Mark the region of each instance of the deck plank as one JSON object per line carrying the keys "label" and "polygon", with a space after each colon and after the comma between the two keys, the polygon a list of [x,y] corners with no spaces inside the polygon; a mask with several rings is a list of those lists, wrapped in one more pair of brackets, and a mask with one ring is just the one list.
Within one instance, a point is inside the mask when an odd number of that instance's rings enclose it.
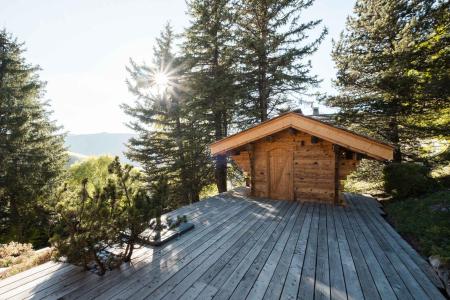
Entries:
{"label": "deck plank", "polygon": [[205,256],[201,262],[194,261],[180,271],[165,282],[163,287],[157,289],[146,296],[146,298],[157,299],[176,299],[182,296],[185,290],[191,286],[196,281],[210,268],[216,264],[223,265],[223,261],[234,254],[248,242],[253,240],[259,236],[264,231],[266,218],[276,210],[279,205],[276,205],[262,211],[251,226],[240,231],[236,237],[234,237],[223,246],[216,250],[211,254]]}
{"label": "deck plank", "polygon": [[[403,282],[406,286],[402,290],[403,294],[402,297],[408,298],[423,299],[429,298],[424,291],[420,286],[413,276],[398,258],[396,254],[391,249],[387,249],[388,246],[378,234],[377,231],[365,222],[362,220],[363,216],[360,211],[355,217],[355,221],[358,222],[360,228],[367,239],[372,248],[377,254],[379,256],[385,254],[388,260],[383,263],[388,267],[390,266],[396,270]],[[392,281],[391,277],[388,279]]]}
{"label": "deck plank", "polygon": [[345,282],[340,252],[333,215],[333,211],[334,207],[328,204],[326,207],[327,240],[328,246],[329,268],[330,276],[330,298],[334,300],[340,300],[347,299],[347,295],[346,291]]}
{"label": "deck plank", "polygon": [[[402,239],[394,239],[385,229],[387,228],[381,223],[384,223],[391,228],[389,224],[382,219],[379,219],[373,216],[378,215],[364,209],[358,212],[364,216],[365,223],[372,228],[371,232],[381,241],[380,244],[384,246],[384,251],[390,258],[393,265],[401,270],[400,274],[404,277],[408,278],[410,273],[414,278],[413,281],[409,280],[406,282],[410,285],[415,286],[414,281],[417,282],[431,299],[444,299],[442,294],[436,288],[433,281],[423,269],[418,265],[414,261],[401,245]],[[414,291],[413,295],[420,295],[420,292],[416,288],[410,287]],[[353,199],[354,204],[361,199]]]}
{"label": "deck plank", "polygon": [[[402,259],[405,263],[407,265],[420,274],[420,280],[425,280],[424,282],[428,287],[430,281],[434,285],[440,289],[444,289],[443,283],[432,268],[430,264],[413,249],[411,245],[406,242],[400,235],[399,233],[395,231],[391,225],[379,214],[369,212],[368,214],[372,220],[375,220],[380,227],[381,225],[381,230],[386,238],[386,239],[390,241],[394,241],[393,245],[398,244],[398,251],[405,254],[401,256]],[[363,197],[358,195],[357,200],[364,199],[363,204],[364,203],[366,207],[369,206],[368,201],[374,202],[377,200],[367,197]],[[424,276],[428,279],[424,279],[422,275],[426,275]],[[417,269],[419,268],[422,272]]]}
{"label": "deck plank", "polygon": [[359,231],[357,226],[353,223],[353,213],[348,207],[344,209],[343,219],[344,217],[344,222],[347,222],[353,233],[355,237],[355,241],[358,245],[362,253],[364,253],[364,258],[368,266],[373,279],[377,288],[378,292],[382,299],[395,299],[396,295],[379,262],[376,258],[372,250],[367,243],[365,239],[363,234]]}
{"label": "deck plank", "polygon": [[[230,275],[234,270],[235,268],[263,236],[271,233],[271,224],[282,219],[283,215],[287,212],[288,203],[286,201],[282,201],[277,212],[272,213],[264,220],[264,224],[260,227],[260,232],[252,236],[248,242],[240,248],[234,248],[221,257],[218,262],[211,267],[192,283],[183,283],[177,286],[171,293],[172,297],[178,296],[181,290],[184,290],[182,297],[184,300],[193,299],[199,295],[206,287],[217,289]],[[189,284],[192,284],[186,288],[185,287]]]}
{"label": "deck plank", "polygon": [[356,236],[361,249],[365,255],[366,261],[371,268],[370,269],[380,294],[382,298],[394,297],[393,292],[398,298],[407,299],[412,299],[412,296],[397,273],[395,269],[389,261],[375,240],[369,238],[364,230],[360,228],[360,225],[357,221],[358,215],[356,210],[352,210],[346,209],[347,218],[351,225]]}
{"label": "deck plank", "polygon": [[305,259],[303,266],[297,299],[314,299],[315,280],[316,272],[317,250],[318,239],[319,219],[319,208],[318,204],[310,204],[314,206],[313,207],[312,217],[309,236],[308,236],[306,252]]}
{"label": "deck plank", "polygon": [[[160,249],[151,250],[152,248],[148,248],[147,254],[133,258],[131,263],[121,266],[121,269],[105,274],[104,277],[109,275],[112,279],[106,280],[98,277],[95,283],[85,283],[85,286],[90,285],[91,289],[76,289],[64,297],[68,299],[87,298],[92,298],[100,295],[108,291],[113,287],[123,283],[129,278],[133,276],[139,276],[139,270],[156,260],[162,260],[169,255],[173,256],[178,255],[182,255],[182,251],[186,251],[202,241],[203,237],[234,216],[244,210],[249,208],[252,203],[248,202],[244,203],[231,203],[231,205],[225,207],[221,207],[221,210],[216,210],[206,213],[205,216],[196,221],[193,221],[196,227],[188,234],[184,235]],[[210,220],[217,221],[211,227]],[[220,218],[217,217],[220,212]]]}
{"label": "deck plank", "polygon": [[180,269],[185,264],[199,255],[211,246],[214,246],[215,242],[223,238],[227,234],[231,234],[240,229],[245,223],[242,223],[253,213],[259,209],[258,205],[252,209],[244,210],[232,217],[232,218],[221,224],[215,229],[202,237],[198,244],[193,244],[191,249],[182,252],[182,254],[172,255],[168,258],[153,261],[150,265],[144,267],[138,271],[138,275],[133,277],[126,281],[121,283],[99,296],[100,299],[104,299],[125,298],[130,297],[155,281],[158,281],[164,274],[164,272],[173,272]]}
{"label": "deck plank", "polygon": [[[67,299],[72,299],[80,296],[80,293],[85,298],[93,297],[108,289],[119,281],[121,277],[127,274],[126,271],[131,270],[131,275],[139,266],[146,265],[149,260],[154,260],[159,255],[154,255],[152,254],[169,253],[167,250],[175,245],[182,240],[186,239],[186,235],[179,239],[156,253],[152,251],[144,251],[142,256],[138,254],[143,252],[142,251],[138,251],[136,256],[133,256],[132,263],[122,265],[120,270],[115,270],[111,272],[107,272],[104,276],[86,276],[81,279],[79,278],[80,274],[78,273],[71,277],[70,281],[66,280],[60,281],[60,284],[64,284],[64,288],[58,288],[58,284],[57,286],[48,287],[35,293],[34,298],[38,299],[39,297],[48,298],[48,297],[57,298],[62,294]],[[226,216],[229,216],[228,212],[233,214],[239,210],[240,205],[238,202],[230,201],[226,207],[218,206],[227,212]],[[195,225],[204,218],[201,215],[191,220]],[[198,231],[198,227],[192,232],[189,235],[192,239]],[[214,215],[219,213],[218,209],[208,213]],[[119,274],[122,276],[117,276],[113,280],[109,280],[110,277]],[[242,202],[242,205],[251,205],[251,203]],[[89,287],[85,289],[79,288],[83,286]],[[94,292],[94,294],[89,294],[90,290]],[[210,208],[206,208],[205,212]]]}
{"label": "deck plank", "polygon": [[327,216],[325,204],[321,204],[319,207],[319,220],[318,239],[317,254],[316,271],[314,299],[321,300],[325,300],[330,299],[331,295],[330,286],[330,272],[329,257],[327,229]]}
{"label": "deck plank", "polygon": [[439,290],[435,275],[427,263],[382,217],[382,205],[372,198],[351,194],[346,195],[347,207],[307,202],[303,203],[249,198],[244,195],[225,193],[171,212],[164,217],[186,214],[195,225],[194,230],[159,248],[141,247],[134,252],[131,263],[125,264],[101,277],[69,264],[49,262],[0,281],[0,299],[125,299],[233,299],[383,299],[446,299]]}
{"label": "deck plank", "polygon": [[252,286],[254,281],[277,239],[283,231],[286,225],[288,220],[292,214],[292,204],[288,210],[288,214],[277,224],[275,229],[272,233],[261,240],[258,243],[247,255],[236,268],[229,278],[216,293],[212,295],[203,293],[199,295],[199,299],[207,299],[211,297],[214,299],[228,299],[232,297],[241,298],[245,298]]}
{"label": "deck plank", "polygon": [[297,299],[297,296],[303,267],[304,259],[306,252],[307,242],[310,230],[310,227],[312,218],[313,206],[309,203],[304,205],[307,210],[306,214],[299,236],[297,243],[295,247],[289,268],[283,288],[280,299]]}
{"label": "deck plank", "polygon": [[[267,260],[253,285],[246,299],[261,299],[263,298],[271,280],[277,266],[278,266],[281,256],[283,253],[289,238],[292,233],[294,226],[297,221],[299,214],[302,208],[302,204],[298,204],[295,209],[295,210],[288,223],[285,230],[279,238],[275,246],[272,250]],[[281,280],[278,277],[277,280]]]}
{"label": "deck plank", "polygon": [[377,288],[375,284],[368,266],[364,258],[364,255],[360,248],[353,231],[347,220],[345,216],[345,212],[343,207],[339,207],[335,209],[338,213],[339,217],[344,229],[345,234],[352,256],[353,260],[358,276],[359,280],[365,299],[380,299]]}
{"label": "deck plank", "polygon": [[[72,274],[66,278],[61,278],[55,277],[39,285],[39,290],[28,290],[33,293],[33,298],[37,299],[46,297],[57,298],[61,295],[65,295],[66,299],[73,298],[70,292],[74,292],[76,297],[78,292],[84,293],[94,288],[99,291],[103,284],[109,285],[115,282],[108,279],[118,273],[117,270],[111,272],[107,272],[103,277],[95,276],[84,276],[82,272],[72,272]],[[214,198],[207,201],[200,210],[201,213],[197,216],[190,216],[191,222],[196,223],[205,215],[204,213],[208,211],[213,214],[220,212],[221,207],[223,209],[224,205],[232,207],[241,201],[232,200],[227,203]],[[137,251],[135,256],[133,256],[133,264],[149,255],[152,258],[153,251]],[[17,295],[18,298],[23,298],[27,296],[27,291]],[[184,212],[188,211],[184,207],[182,211],[181,209],[171,213],[172,215],[179,212]],[[82,285],[91,287],[88,289],[79,289]],[[198,211],[198,206],[194,205],[193,211]],[[242,202],[243,205],[250,205],[250,203]],[[218,209],[212,209],[211,205]],[[139,253],[144,254],[142,257]]]}
{"label": "deck plank", "polygon": [[298,218],[290,235],[288,241],[278,264],[275,270],[274,275],[271,280],[267,288],[266,294],[264,295],[264,299],[268,300],[271,299],[279,299],[282,293],[283,289],[295,251],[297,243],[300,237],[301,230],[304,223],[308,207],[308,205],[303,205]]}
{"label": "deck plank", "polygon": [[212,282],[205,286],[197,297],[199,299],[212,299],[219,291],[219,295],[215,297],[217,298],[221,297],[225,299],[231,295],[240,280],[263,247],[272,235],[276,229],[283,225],[281,223],[285,217],[288,216],[291,212],[289,203],[287,203],[287,209],[282,215],[278,216],[271,221],[268,229],[262,237],[252,246],[248,252],[241,252],[229,267],[225,268],[214,278]]}
{"label": "deck plank", "polygon": [[342,222],[338,208],[333,207],[332,211],[334,224],[335,226],[337,242],[338,243],[340,256],[344,278],[345,283],[345,287],[348,299],[362,299],[364,298],[362,289],[354,261]]}
{"label": "deck plank", "polygon": [[[297,216],[296,214],[298,206],[294,201],[290,208],[291,212],[289,216],[284,218],[280,224],[283,224],[279,233],[280,234],[274,235],[274,233],[266,243],[238,285],[229,299],[252,299],[249,294],[252,288],[259,278],[259,276],[264,268],[273,251],[284,239],[280,239],[280,237],[285,237],[287,232],[289,233]],[[266,269],[265,275],[269,276],[270,269]],[[264,286],[260,287],[264,289]]]}

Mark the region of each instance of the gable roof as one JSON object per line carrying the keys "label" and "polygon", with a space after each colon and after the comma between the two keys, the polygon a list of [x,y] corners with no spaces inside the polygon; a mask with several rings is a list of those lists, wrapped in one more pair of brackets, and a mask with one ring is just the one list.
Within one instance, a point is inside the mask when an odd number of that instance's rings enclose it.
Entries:
{"label": "gable roof", "polygon": [[289,112],[268,120],[248,129],[232,135],[215,142],[210,145],[212,155],[222,154],[226,152],[288,128],[293,128],[336,144],[356,152],[361,153],[376,159],[383,160],[392,160],[394,147],[388,144],[350,131],[345,129],[339,128],[310,117],[294,112]]}

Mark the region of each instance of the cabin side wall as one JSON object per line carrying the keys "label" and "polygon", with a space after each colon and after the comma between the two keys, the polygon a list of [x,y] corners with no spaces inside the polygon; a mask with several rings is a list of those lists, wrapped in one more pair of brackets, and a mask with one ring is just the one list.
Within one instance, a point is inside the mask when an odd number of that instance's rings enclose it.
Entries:
{"label": "cabin side wall", "polygon": [[320,140],[315,143],[312,142],[312,136],[305,133],[298,133],[295,141],[294,164],[295,173],[294,180],[295,193],[296,199],[306,201],[324,201],[331,202],[334,200],[335,188],[335,161],[333,148],[333,144],[327,141]]}
{"label": "cabin side wall", "polygon": [[347,175],[357,168],[357,162],[356,155],[352,154],[351,159],[343,153],[336,154],[332,143],[320,139],[315,141],[311,135],[294,130],[285,130],[271,136],[258,141],[244,148],[237,154],[231,157],[241,169],[251,178],[252,194],[257,197],[271,198],[270,183],[270,153],[285,153],[282,155],[289,155],[288,159],[292,159],[292,187],[293,191],[291,200],[302,201],[320,201],[333,202],[335,198],[336,167],[335,163],[336,155],[340,155],[338,162],[339,181],[345,179]]}

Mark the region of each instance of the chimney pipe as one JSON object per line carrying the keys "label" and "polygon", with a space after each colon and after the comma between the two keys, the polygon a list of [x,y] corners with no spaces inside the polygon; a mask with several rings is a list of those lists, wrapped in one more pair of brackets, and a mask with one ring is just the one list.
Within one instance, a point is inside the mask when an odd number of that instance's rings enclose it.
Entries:
{"label": "chimney pipe", "polygon": [[319,115],[319,107],[313,107],[313,115],[315,115],[315,116]]}

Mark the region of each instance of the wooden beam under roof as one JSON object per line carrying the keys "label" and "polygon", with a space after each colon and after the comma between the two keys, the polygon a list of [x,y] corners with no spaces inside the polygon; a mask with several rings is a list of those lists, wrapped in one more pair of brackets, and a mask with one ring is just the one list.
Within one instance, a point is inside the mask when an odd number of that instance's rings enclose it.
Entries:
{"label": "wooden beam under roof", "polygon": [[379,160],[393,160],[393,155],[394,147],[385,143],[376,140],[344,129],[338,128],[312,118],[294,112],[290,112],[279,116],[248,129],[220,140],[210,145],[211,153],[214,155],[227,152],[238,147],[242,146],[288,128],[292,128],[309,134],[331,142],[351,150]]}

